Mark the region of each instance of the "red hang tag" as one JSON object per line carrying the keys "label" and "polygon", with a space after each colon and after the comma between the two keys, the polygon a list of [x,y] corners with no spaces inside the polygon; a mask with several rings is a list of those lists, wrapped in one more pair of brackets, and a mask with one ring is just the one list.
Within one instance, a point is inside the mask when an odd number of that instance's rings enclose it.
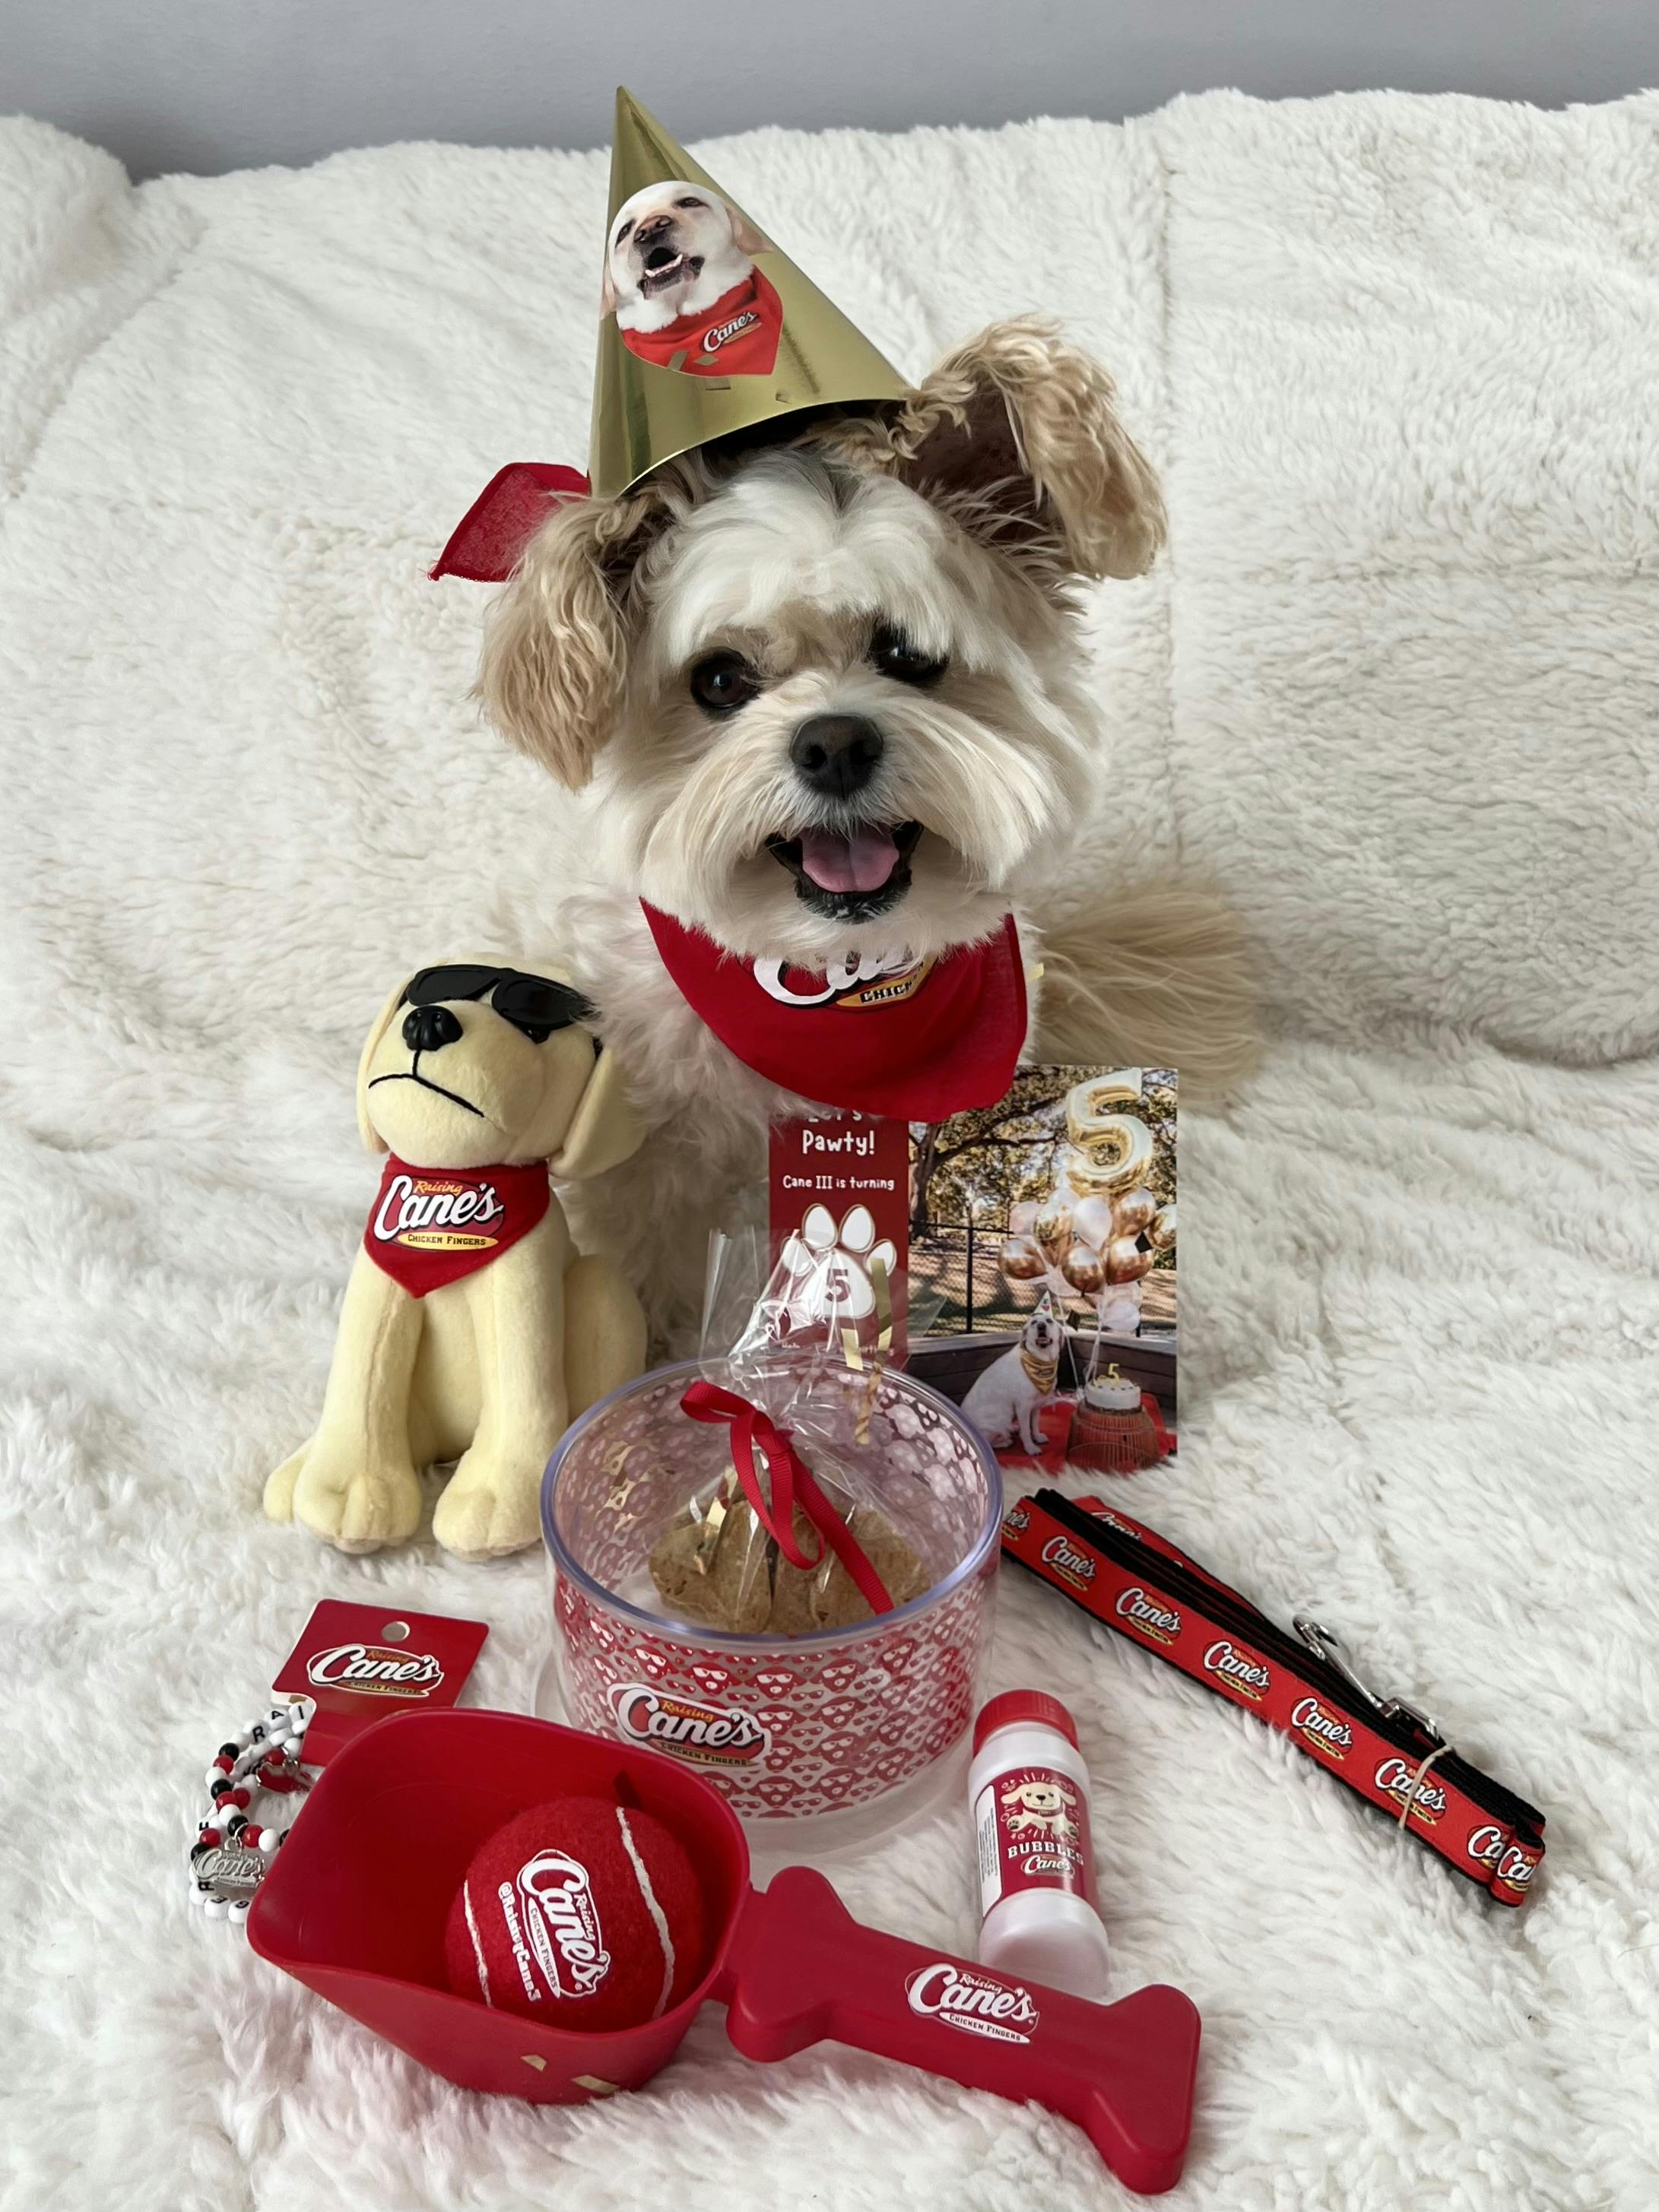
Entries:
{"label": "red hang tag", "polygon": [[793,1330],[821,1341],[827,1329],[839,1340],[843,1328],[854,1330],[861,1350],[885,1344],[894,1362],[902,1364],[907,1350],[909,1146],[908,1124],[901,1119],[849,1113],[775,1121],[770,1131],[769,1198],[771,1265],[788,1270],[780,1294],[786,1299]]}
{"label": "red hang tag", "polygon": [[374,1606],[327,1599],[319,1602],[272,1682],[275,1693],[314,1698],[317,1709],[305,1738],[305,1764],[320,1765],[353,1736],[381,1718],[399,1711],[434,1710],[455,1705],[489,1631],[484,1623],[404,1611],[391,1603]]}

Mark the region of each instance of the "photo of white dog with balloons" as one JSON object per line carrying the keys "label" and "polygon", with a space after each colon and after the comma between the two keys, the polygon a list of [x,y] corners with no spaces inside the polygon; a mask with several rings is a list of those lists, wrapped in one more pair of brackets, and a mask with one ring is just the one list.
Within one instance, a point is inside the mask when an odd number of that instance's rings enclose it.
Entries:
{"label": "photo of white dog with balloons", "polygon": [[1023,1070],[1001,1103],[915,1133],[912,1162],[910,1272],[912,1309],[927,1302],[937,1312],[914,1343],[911,1370],[960,1401],[1002,1455],[1057,1463],[1065,1455],[1079,1401],[1095,1417],[1151,1419],[1153,1400],[1160,1439],[1174,1419],[1176,1370],[1176,1073],[1169,1069],[1047,1066]]}

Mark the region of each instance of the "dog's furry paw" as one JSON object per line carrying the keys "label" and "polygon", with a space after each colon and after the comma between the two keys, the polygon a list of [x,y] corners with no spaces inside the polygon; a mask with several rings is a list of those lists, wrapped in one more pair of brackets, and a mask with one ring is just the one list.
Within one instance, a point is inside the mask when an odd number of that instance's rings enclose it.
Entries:
{"label": "dog's furry paw", "polygon": [[264,1511],[273,1522],[288,1522],[293,1519],[295,1490],[310,1447],[309,1443],[294,1453],[268,1477],[264,1487],[262,1500]]}
{"label": "dog's furry paw", "polygon": [[440,1544],[457,1557],[475,1560],[501,1556],[528,1547],[539,1539],[539,1494],[545,1455],[533,1459],[475,1447],[463,1455],[438,1502],[434,1516],[433,1532]]}
{"label": "dog's furry paw", "polygon": [[316,1440],[273,1475],[266,1489],[266,1510],[272,1511],[273,1493],[285,1483],[293,1517],[314,1535],[346,1553],[368,1553],[408,1540],[419,1527],[422,1504],[421,1487],[412,1463],[365,1465],[361,1458]]}

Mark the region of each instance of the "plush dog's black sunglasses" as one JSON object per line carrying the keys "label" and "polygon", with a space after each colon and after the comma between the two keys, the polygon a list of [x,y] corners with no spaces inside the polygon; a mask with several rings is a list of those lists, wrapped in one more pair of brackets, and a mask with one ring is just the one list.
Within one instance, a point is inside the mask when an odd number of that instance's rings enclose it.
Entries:
{"label": "plush dog's black sunglasses", "polygon": [[435,966],[418,972],[405,987],[402,1002],[417,1007],[449,1001],[488,1000],[494,1010],[534,1042],[541,1042],[556,1030],[594,1018],[597,1012],[590,1000],[573,988],[547,978],[512,969],[465,963]]}

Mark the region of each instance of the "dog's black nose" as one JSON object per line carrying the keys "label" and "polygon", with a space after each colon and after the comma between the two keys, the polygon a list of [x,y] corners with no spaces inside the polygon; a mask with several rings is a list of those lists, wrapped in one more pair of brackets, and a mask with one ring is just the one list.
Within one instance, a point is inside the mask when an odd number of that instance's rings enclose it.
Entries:
{"label": "dog's black nose", "polygon": [[828,798],[848,799],[868,783],[884,752],[884,741],[879,727],[866,717],[851,714],[823,714],[811,717],[799,726],[791,742],[790,758],[801,779],[813,792]]}
{"label": "dog's black nose", "polygon": [[660,236],[672,228],[673,217],[665,212],[638,225],[635,234],[635,242],[642,244]]}
{"label": "dog's black nose", "polygon": [[455,1014],[441,1004],[415,1008],[406,1016],[401,1030],[404,1043],[416,1053],[431,1053],[459,1040],[463,1034],[462,1026]]}

